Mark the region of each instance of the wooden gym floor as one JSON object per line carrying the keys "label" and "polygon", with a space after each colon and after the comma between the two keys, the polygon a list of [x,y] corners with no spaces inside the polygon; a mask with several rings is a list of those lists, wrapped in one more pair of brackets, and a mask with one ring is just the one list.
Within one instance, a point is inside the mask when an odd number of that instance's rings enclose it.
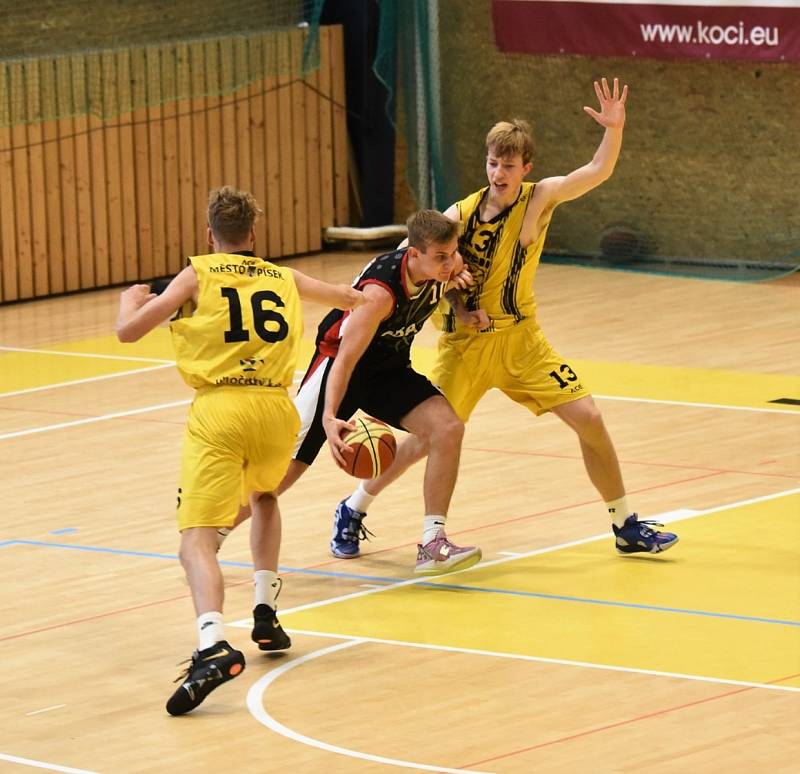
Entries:
{"label": "wooden gym floor", "polygon": [[[136,345],[119,345],[112,334],[118,291],[102,291],[0,308],[0,448],[5,516],[0,536],[3,669],[0,735],[0,771],[125,772],[486,772],[794,772],[800,752],[800,355],[796,337],[800,315],[796,283],[737,284],[544,265],[537,279],[541,325],[568,362],[592,387],[617,446],[631,500],[643,517],[667,521],[682,540],[663,557],[617,557],[602,504],[585,475],[574,435],[550,415],[536,419],[497,392],[485,396],[468,425],[448,530],[456,542],[481,545],[485,561],[468,571],[431,580],[413,579],[414,548],[421,530],[421,465],[374,503],[367,524],[375,534],[358,561],[334,560],[327,550],[333,508],[355,485],[323,454],[305,478],[281,500],[284,517],[282,623],[293,635],[293,649],[281,656],[264,656],[248,639],[252,596],[247,531],[233,533],[222,549],[229,640],[246,652],[247,670],[188,716],[172,719],[163,710],[180,662],[195,648],[194,613],[179,563],[173,513],[182,429],[190,396],[172,365],[168,332],[161,328]],[[292,265],[331,281],[350,281],[369,253],[298,258]],[[429,368],[437,334],[426,329],[414,347],[419,367]],[[303,369],[321,308],[308,305]]]}

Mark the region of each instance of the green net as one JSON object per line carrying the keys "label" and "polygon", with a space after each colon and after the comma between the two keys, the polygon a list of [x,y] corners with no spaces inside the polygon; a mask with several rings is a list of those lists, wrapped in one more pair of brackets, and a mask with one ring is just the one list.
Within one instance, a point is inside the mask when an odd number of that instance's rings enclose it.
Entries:
{"label": "green net", "polygon": [[[188,3],[159,4],[144,2],[127,9],[127,18],[119,16],[129,4],[99,4],[79,0],[58,16],[59,27],[39,37],[31,55],[0,58],[0,127],[16,126],[89,114],[103,119],[172,101],[230,94],[267,77],[301,78],[319,66],[319,19],[323,0],[275,0],[259,4],[230,1],[215,9],[215,1],[202,5],[203,14],[191,13]],[[35,10],[42,3],[35,0],[27,15],[10,21],[20,27],[37,18]],[[287,44],[284,32],[288,29],[296,30]],[[41,53],[38,49],[47,46],[60,53]],[[91,14],[93,25],[78,23]],[[77,29],[84,33],[76,38],[67,35]],[[92,46],[76,50],[80,43]],[[218,34],[228,28],[231,34]]]}
{"label": "green net", "polygon": [[495,48],[490,1],[474,0],[381,0],[381,40],[375,69],[395,91],[398,121],[408,148],[407,181],[417,205],[443,208],[484,184],[485,134],[496,121],[520,116],[534,126],[536,149],[532,179],[565,174],[591,160],[603,132],[581,108],[595,103],[592,82],[602,76],[617,76],[631,86],[623,151],[613,178],[592,193],[560,207],[553,220],[545,249],[552,258],[621,268],[739,279],[763,279],[794,270],[800,262],[800,209],[796,204],[797,148],[800,108],[796,65],[681,60],[672,61],[505,54]]}

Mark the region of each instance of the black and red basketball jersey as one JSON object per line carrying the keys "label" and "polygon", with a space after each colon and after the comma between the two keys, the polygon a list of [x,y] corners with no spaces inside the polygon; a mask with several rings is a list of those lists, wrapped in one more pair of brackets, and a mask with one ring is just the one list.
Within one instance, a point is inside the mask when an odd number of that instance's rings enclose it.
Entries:
{"label": "black and red basketball jersey", "polygon": [[[353,283],[353,287],[360,289],[369,284],[377,284],[384,288],[392,295],[394,302],[392,311],[380,324],[375,335],[360,360],[360,365],[382,370],[410,364],[410,348],[415,335],[421,330],[426,320],[432,315],[443,296],[446,283],[430,280],[417,287],[410,296],[407,288],[412,287],[407,275],[407,247],[376,257],[366,266]],[[333,309],[320,323],[316,341],[319,352],[326,357],[335,357],[351,312]]]}

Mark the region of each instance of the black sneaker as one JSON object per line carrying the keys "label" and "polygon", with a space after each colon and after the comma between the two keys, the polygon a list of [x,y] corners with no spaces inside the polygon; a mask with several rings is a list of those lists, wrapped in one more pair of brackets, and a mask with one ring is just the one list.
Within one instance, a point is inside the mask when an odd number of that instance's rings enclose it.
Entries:
{"label": "black sneaker", "polygon": [[223,683],[239,675],[245,668],[244,654],[230,647],[228,641],[218,641],[214,646],[200,651],[195,651],[185,672],[174,681],[184,680],[181,685],[167,702],[166,709],[170,715],[181,715],[189,712],[199,706],[209,693]]}
{"label": "black sneaker", "polygon": [[276,612],[266,604],[259,604],[253,609],[254,625],[251,636],[253,641],[257,643],[260,650],[265,651],[276,651],[289,649],[291,645],[291,639],[282,628],[277,618]]}

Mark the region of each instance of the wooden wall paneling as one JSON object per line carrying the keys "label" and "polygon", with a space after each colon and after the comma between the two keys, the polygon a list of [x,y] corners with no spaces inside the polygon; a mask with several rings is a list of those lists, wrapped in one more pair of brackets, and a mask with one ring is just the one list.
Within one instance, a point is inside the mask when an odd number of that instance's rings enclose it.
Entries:
{"label": "wooden wall paneling", "polygon": [[264,111],[266,166],[266,197],[264,207],[267,230],[267,255],[274,258],[282,255],[282,237],[283,229],[281,199],[281,174],[280,161],[281,151],[279,127],[277,61],[277,41],[278,33],[268,31],[263,38],[264,70],[266,74],[264,81]]}
{"label": "wooden wall paneling", "polygon": [[163,150],[165,190],[165,208],[167,243],[167,274],[177,274],[186,262],[181,247],[180,201],[178,157],[177,78],[177,57],[174,47],[170,46],[163,50],[161,60],[163,108]]}
{"label": "wooden wall paneling", "polygon": [[152,255],[152,277],[162,277],[167,275],[167,252],[163,129],[161,74],[161,49],[157,46],[148,46],[145,51],[147,79],[147,87],[146,91],[147,105],[146,111],[149,173],[149,202],[151,225]]}
{"label": "wooden wall paneling", "polygon": [[246,89],[250,112],[250,137],[251,179],[252,191],[264,212],[256,223],[256,254],[263,256],[268,253],[266,213],[267,202],[266,197],[266,154],[264,124],[264,90],[265,80],[263,76],[263,37],[254,36],[249,39],[248,55],[249,69],[253,79]]}
{"label": "wooden wall paneling", "polygon": [[71,56],[71,68],[73,91],[74,113],[73,123],[74,135],[76,201],[80,283],[81,288],[86,289],[97,287],[101,284],[96,276],[93,232],[94,226],[93,214],[88,111],[87,70],[86,56],[82,54]]}
{"label": "wooden wall paneling", "polygon": [[278,110],[277,114],[279,143],[280,179],[279,189],[280,195],[280,213],[282,229],[281,238],[281,255],[291,255],[296,253],[295,224],[296,191],[293,177],[294,171],[294,146],[295,128],[292,121],[291,80],[290,64],[291,48],[289,36],[284,33],[277,36],[278,99]]}
{"label": "wooden wall paneling", "polygon": [[2,263],[2,295],[0,299],[4,302],[19,299],[16,242],[16,230],[12,143],[10,123],[11,119],[9,64],[0,61],[0,259]]}
{"label": "wooden wall paneling", "polygon": [[319,105],[320,99],[318,91],[319,75],[320,70],[316,69],[307,73],[304,78],[302,84],[305,96],[305,108],[304,112],[306,145],[305,149],[306,169],[306,182],[307,230],[308,238],[307,251],[319,251],[321,247],[321,193],[319,181],[321,164],[319,118]]}
{"label": "wooden wall paneling", "polygon": [[343,29],[339,25],[331,27],[331,58],[332,72],[334,151],[334,180],[336,225],[343,226],[349,223],[348,157],[346,114]]}
{"label": "wooden wall paneling", "polygon": [[153,258],[153,237],[151,200],[150,159],[151,155],[147,106],[147,65],[146,52],[141,46],[131,50],[130,67],[133,110],[132,117],[134,146],[135,212],[138,252],[138,279],[148,279],[155,276]]}
{"label": "wooden wall paneling", "polygon": [[333,152],[333,123],[331,57],[331,38],[330,27],[320,27],[320,64],[318,72],[319,104],[319,123],[320,137],[319,146],[320,160],[319,181],[322,229],[334,226],[336,219],[334,203]]}
{"label": "wooden wall paneling", "polygon": [[206,76],[205,45],[202,41],[189,44],[189,50],[191,73],[191,87],[193,96],[190,102],[191,112],[193,163],[193,209],[195,228],[195,248],[193,254],[207,253],[205,235],[206,213],[209,185],[208,159],[209,151],[208,138],[207,103],[205,95],[207,89]]}
{"label": "wooden wall paneling", "polygon": [[237,136],[235,124],[236,114],[234,91],[235,66],[233,41],[229,38],[225,38],[220,41],[219,51],[220,55],[221,122],[221,134],[223,169],[223,184],[237,186],[237,155],[236,142]]}
{"label": "wooden wall paneling", "polygon": [[207,129],[208,171],[208,190],[220,187],[224,184],[222,134],[221,123],[222,119],[221,108],[222,100],[220,94],[221,86],[220,53],[218,40],[205,41],[206,86],[209,94],[206,99],[207,111],[206,119]]}
{"label": "wooden wall paneling", "polygon": [[188,43],[178,42],[176,46],[177,58],[177,92],[179,97],[177,105],[178,129],[179,202],[181,226],[181,252],[183,257],[194,255],[197,238],[195,228],[194,179],[192,129],[191,100],[187,97],[191,92],[191,78]]}
{"label": "wooden wall paneling", "polygon": [[252,171],[250,125],[249,82],[247,39],[238,35],[234,40],[234,81],[237,87],[234,93],[237,161],[237,187],[243,190],[252,191]]}
{"label": "wooden wall paneling", "polygon": [[124,279],[129,282],[139,279],[138,241],[136,207],[135,150],[131,108],[132,104],[131,70],[130,65],[130,51],[126,49],[116,53],[120,138],[120,175],[122,198],[123,248],[125,266]]}
{"label": "wooden wall paneling", "polygon": [[124,243],[123,199],[122,194],[120,147],[120,116],[116,64],[116,58],[113,52],[102,52],[101,56],[104,132],[106,179],[106,193],[110,254],[110,280],[112,284],[118,284],[124,281],[126,273]]}
{"label": "wooden wall paneling", "polygon": [[21,299],[30,298],[34,296],[32,233],[30,197],[30,169],[28,154],[27,128],[25,124],[27,107],[25,96],[24,70],[21,62],[10,62],[11,120],[12,121],[11,134],[13,166],[13,188],[16,204],[17,265],[19,274],[19,295]]}
{"label": "wooden wall paneling", "polygon": [[61,197],[61,174],[59,156],[58,123],[53,116],[57,116],[56,75],[56,64],[54,59],[48,57],[40,61],[41,110],[45,119],[42,125],[42,134],[45,177],[47,255],[48,267],[49,292],[53,294],[65,292],[63,233]]}
{"label": "wooden wall paneling", "polygon": [[59,56],[56,60],[56,80],[57,98],[59,163],[61,172],[60,186],[63,244],[63,256],[65,283],[65,291],[72,291],[80,289],[80,253],[78,231],[77,202],[75,166],[75,135],[72,114],[74,109],[72,89],[71,59],[67,56]]}
{"label": "wooden wall paneling", "polygon": [[295,253],[306,253],[309,249],[308,229],[309,193],[307,177],[307,150],[305,114],[306,110],[306,102],[305,85],[302,79],[302,57],[306,31],[299,29],[289,30],[291,84],[290,88],[293,132],[293,164],[292,175],[294,186],[294,205]]}
{"label": "wooden wall paneling", "polygon": [[[87,105],[87,117],[89,152],[89,164],[91,184],[91,197],[93,250],[95,277],[98,286],[102,287],[111,284],[111,271],[112,251],[109,241],[109,207],[108,203],[109,185],[106,160],[106,134],[104,122],[101,117],[104,113],[103,65],[99,53],[88,53],[85,62],[85,71],[89,87]],[[116,255],[118,248],[115,244],[113,251]]]}
{"label": "wooden wall paneling", "polygon": [[32,261],[31,270],[33,274],[33,295],[37,297],[47,296],[50,291],[49,284],[47,233],[47,211],[41,97],[41,87],[39,71],[40,59],[28,59],[23,63],[28,122],[26,143],[28,148],[30,179],[30,215],[32,226]]}

